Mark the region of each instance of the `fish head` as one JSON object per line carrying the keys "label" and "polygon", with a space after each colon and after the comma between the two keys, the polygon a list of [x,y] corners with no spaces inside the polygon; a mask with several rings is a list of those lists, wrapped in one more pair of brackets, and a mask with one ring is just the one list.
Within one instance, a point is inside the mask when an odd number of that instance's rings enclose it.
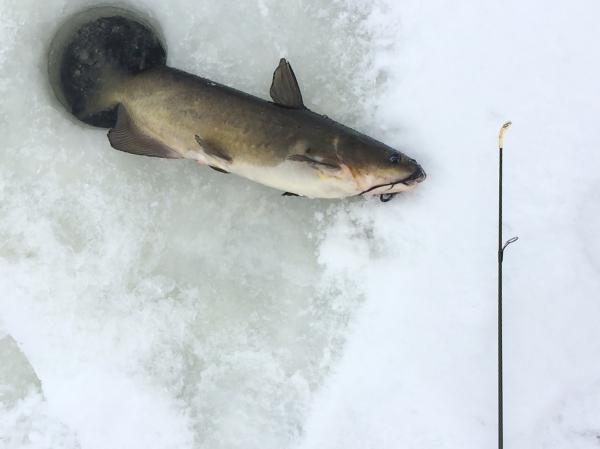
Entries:
{"label": "fish head", "polygon": [[413,189],[426,178],[426,173],[418,162],[405,154],[386,145],[369,138],[352,139],[344,149],[340,152],[345,166],[347,166],[358,186],[361,195],[385,195],[394,194]]}

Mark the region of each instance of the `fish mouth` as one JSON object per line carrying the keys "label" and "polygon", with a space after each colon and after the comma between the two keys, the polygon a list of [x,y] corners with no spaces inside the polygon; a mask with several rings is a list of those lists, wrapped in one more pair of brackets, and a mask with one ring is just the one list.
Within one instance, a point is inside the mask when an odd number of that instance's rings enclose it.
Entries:
{"label": "fish mouth", "polygon": [[416,170],[410,175],[400,180],[389,183],[376,185],[360,193],[359,195],[369,194],[378,195],[388,195],[410,190],[414,189],[416,185],[424,181],[427,176],[421,166],[417,166]]}

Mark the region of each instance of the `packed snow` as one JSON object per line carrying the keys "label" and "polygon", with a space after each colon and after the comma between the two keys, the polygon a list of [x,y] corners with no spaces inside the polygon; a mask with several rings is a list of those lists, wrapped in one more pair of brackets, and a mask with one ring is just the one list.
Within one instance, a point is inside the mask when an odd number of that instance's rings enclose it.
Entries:
{"label": "packed snow", "polygon": [[86,127],[69,118],[51,94],[47,82],[45,53],[55,29],[67,16],[95,3],[81,0],[0,0],[0,155],[0,448],[127,448],[492,448],[496,441],[496,296],[497,130],[507,118],[514,122],[505,144],[505,236],[521,238],[507,250],[505,262],[505,422],[506,448],[597,448],[600,443],[600,132],[599,4],[593,0],[506,2],[357,0],[134,1],[130,4],[159,22],[168,47],[169,64],[266,98],[272,72],[281,56],[288,57],[298,77],[307,106],[380,139],[419,160],[429,178],[415,190],[384,204],[375,198],[328,202],[282,197],[274,190],[186,162],[137,157],[111,150],[104,131]]}

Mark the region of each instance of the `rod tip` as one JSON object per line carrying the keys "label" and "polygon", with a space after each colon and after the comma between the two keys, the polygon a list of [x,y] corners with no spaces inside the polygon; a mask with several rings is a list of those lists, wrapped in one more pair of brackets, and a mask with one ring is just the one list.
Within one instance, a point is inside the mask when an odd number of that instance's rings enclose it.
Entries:
{"label": "rod tip", "polygon": [[499,139],[499,149],[503,149],[504,134],[507,129],[512,125],[512,121],[508,121],[504,123],[500,129],[498,137]]}

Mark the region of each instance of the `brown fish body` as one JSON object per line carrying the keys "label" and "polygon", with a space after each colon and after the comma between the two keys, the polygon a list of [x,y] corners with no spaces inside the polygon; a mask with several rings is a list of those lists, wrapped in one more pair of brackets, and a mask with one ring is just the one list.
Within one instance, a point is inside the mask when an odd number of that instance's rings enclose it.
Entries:
{"label": "brown fish body", "polygon": [[[127,79],[105,97],[104,102],[119,103],[131,122],[145,135],[162,143],[174,153],[170,156],[191,159],[226,172],[233,173],[281,190],[308,197],[333,198],[357,195],[371,187],[369,183],[369,166],[374,152],[397,153],[385,145],[325,117],[303,108],[292,108],[269,102],[217,83],[167,67],[159,67]],[[354,165],[345,163],[346,159],[353,159]]]}
{"label": "brown fish body", "polygon": [[64,23],[53,39],[49,54],[49,73],[51,82],[58,99],[78,119],[90,125],[111,128],[108,135],[111,146],[120,151],[154,157],[191,159],[223,172],[233,173],[289,193],[314,198],[340,198],[363,194],[382,195],[382,199],[388,199],[395,193],[414,188],[426,175],[416,161],[380,142],[307,109],[304,104],[297,80],[289,63],[283,58],[274,73],[270,91],[272,103],[217,83],[166,66],[166,51],[157,33],[148,22],[134,12],[112,7],[98,7],[83,11]]}

